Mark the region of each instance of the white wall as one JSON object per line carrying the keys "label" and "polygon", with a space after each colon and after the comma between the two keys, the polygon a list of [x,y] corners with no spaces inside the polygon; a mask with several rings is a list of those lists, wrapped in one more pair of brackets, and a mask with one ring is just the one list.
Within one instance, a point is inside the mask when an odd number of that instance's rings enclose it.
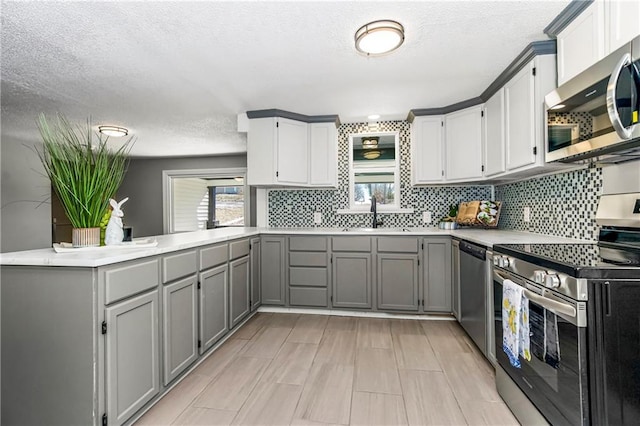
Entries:
{"label": "white wall", "polygon": [[39,143],[37,137],[31,140],[8,137],[3,131],[1,138],[0,149],[0,164],[1,174],[0,197],[1,206],[0,213],[0,252],[6,252],[51,247],[51,230],[50,183],[44,172],[38,156],[33,150],[34,144]]}

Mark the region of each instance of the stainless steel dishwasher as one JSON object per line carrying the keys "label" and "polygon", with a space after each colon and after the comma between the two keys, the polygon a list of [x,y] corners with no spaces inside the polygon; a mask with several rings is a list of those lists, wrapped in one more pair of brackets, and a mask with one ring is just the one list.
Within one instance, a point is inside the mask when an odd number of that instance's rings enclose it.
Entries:
{"label": "stainless steel dishwasher", "polygon": [[460,289],[460,323],[465,330],[481,351],[486,355],[487,322],[486,295],[486,248],[464,241],[460,241],[459,247]]}

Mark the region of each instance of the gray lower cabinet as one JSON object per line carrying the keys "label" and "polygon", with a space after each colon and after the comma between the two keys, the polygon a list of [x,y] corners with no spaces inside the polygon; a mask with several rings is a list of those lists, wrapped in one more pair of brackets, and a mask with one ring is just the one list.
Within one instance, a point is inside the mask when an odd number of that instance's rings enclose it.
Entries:
{"label": "gray lower cabinet", "polygon": [[229,331],[228,294],[228,266],[226,263],[218,267],[199,273],[199,305],[200,317],[199,330],[200,352],[202,354],[210,348]]}
{"label": "gray lower cabinet", "polygon": [[158,289],[152,291],[113,305],[105,309],[105,321],[109,326],[105,342],[106,364],[106,411],[108,418],[108,423],[120,425],[141,408],[159,392],[160,388],[158,307]]}
{"label": "gray lower cabinet", "polygon": [[355,308],[372,308],[372,255],[369,253],[345,253],[339,252],[332,255],[332,276],[333,280],[332,293],[332,306],[336,307]]}
{"label": "gray lower cabinet", "polygon": [[167,385],[195,361],[198,356],[197,346],[198,334],[198,328],[197,319],[198,315],[197,292],[197,276],[193,275],[184,279],[163,286],[163,328],[164,384]]}
{"label": "gray lower cabinet", "polygon": [[230,313],[230,325],[232,329],[239,323],[249,314],[250,310],[250,256],[246,256],[229,263],[230,277],[229,305]]}
{"label": "gray lower cabinet", "polygon": [[285,305],[285,270],[285,252],[286,242],[285,237],[275,237],[267,236],[261,238],[261,257],[260,261],[261,267],[261,301],[263,305]]}
{"label": "gray lower cabinet", "polygon": [[259,237],[251,239],[250,257],[251,283],[250,305],[251,311],[255,311],[261,304],[261,239]]}
{"label": "gray lower cabinet", "polygon": [[329,303],[328,285],[330,272],[328,266],[329,260],[327,250],[327,238],[323,236],[290,236],[288,242],[288,289],[290,306],[313,307],[328,307]]}
{"label": "gray lower cabinet", "polygon": [[429,312],[445,312],[450,313],[452,309],[451,296],[452,283],[451,276],[451,241],[449,237],[428,237],[423,239],[423,254],[424,258],[423,265],[423,287],[424,311]]}
{"label": "gray lower cabinet", "polygon": [[379,253],[377,256],[377,304],[379,309],[410,311],[418,311],[419,307],[419,262],[417,254],[399,254]]}
{"label": "gray lower cabinet", "polygon": [[375,239],[377,250],[376,264],[377,292],[377,308],[382,310],[419,311],[420,298],[419,252],[420,246],[418,237],[380,236]]}

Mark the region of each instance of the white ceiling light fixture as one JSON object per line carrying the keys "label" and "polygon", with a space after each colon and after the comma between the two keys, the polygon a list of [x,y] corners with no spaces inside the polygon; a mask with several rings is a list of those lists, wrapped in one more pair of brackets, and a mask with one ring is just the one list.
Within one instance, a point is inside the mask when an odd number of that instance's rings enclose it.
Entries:
{"label": "white ceiling light fixture", "polygon": [[108,136],[115,137],[123,137],[128,135],[128,129],[121,127],[108,125],[104,125],[102,126],[98,126],[98,131],[103,134]]}
{"label": "white ceiling light fixture", "polygon": [[381,117],[380,116],[379,114],[372,114],[367,117],[369,121],[370,120],[377,120]]}
{"label": "white ceiling light fixture", "polygon": [[565,108],[565,105],[563,104],[559,104],[554,106],[550,108],[548,109],[550,110],[557,110]]}
{"label": "white ceiling light fixture", "polygon": [[355,46],[358,51],[367,56],[379,56],[394,51],[402,45],[405,37],[404,32],[404,28],[400,23],[390,20],[378,20],[366,24],[357,30],[355,34]]}

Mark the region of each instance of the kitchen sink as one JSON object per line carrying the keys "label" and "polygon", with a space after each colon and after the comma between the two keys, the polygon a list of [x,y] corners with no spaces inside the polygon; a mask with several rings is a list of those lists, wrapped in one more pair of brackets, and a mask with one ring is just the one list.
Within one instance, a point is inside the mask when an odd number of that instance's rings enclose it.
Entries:
{"label": "kitchen sink", "polygon": [[391,233],[406,232],[410,232],[410,230],[406,228],[374,228],[368,227],[370,228],[344,228],[342,232],[356,232],[379,233]]}

